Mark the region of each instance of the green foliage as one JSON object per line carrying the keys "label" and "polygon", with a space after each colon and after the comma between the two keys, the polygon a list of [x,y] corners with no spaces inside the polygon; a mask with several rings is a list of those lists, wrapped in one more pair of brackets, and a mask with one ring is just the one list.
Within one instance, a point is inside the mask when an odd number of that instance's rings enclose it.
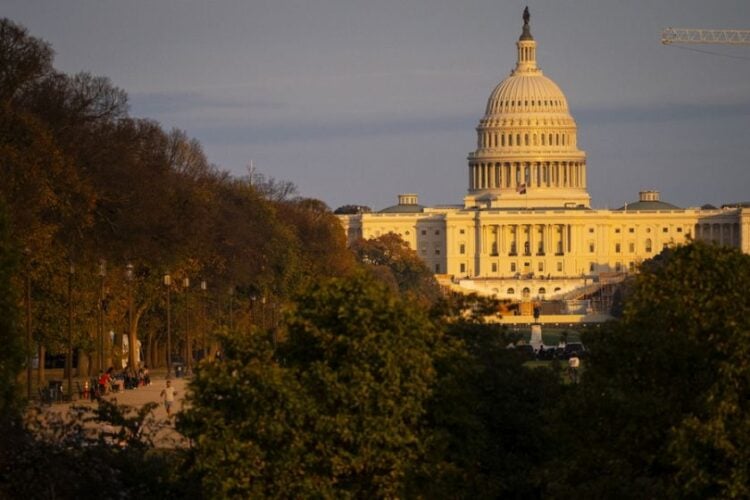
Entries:
{"label": "green foliage", "polygon": [[659,257],[645,264],[629,290],[621,322],[611,323],[599,333],[589,331],[582,339],[590,350],[582,385],[571,392],[571,397],[558,409],[559,463],[550,470],[551,490],[562,496],[573,495],[640,497],[688,496],[703,497],[747,497],[748,452],[750,381],[750,295],[746,294],[750,275],[750,257],[732,249],[695,243],[663,252]]}
{"label": "green foliage", "polygon": [[184,463],[185,452],[178,449],[154,449],[150,437],[160,429],[152,416],[153,405],[148,405],[138,409],[103,401],[98,408],[74,407],[68,413],[32,407],[26,416],[26,427],[13,429],[14,433],[2,435],[0,446],[0,498],[46,498],[67,499],[92,498],[201,498],[197,488],[180,469]]}
{"label": "green foliage", "polygon": [[391,294],[387,289],[363,273],[350,278],[336,279],[310,287],[287,317],[277,353],[264,338],[235,336],[225,339],[227,361],[204,366],[192,384],[188,410],[180,422],[181,429],[195,441],[196,466],[201,473],[208,496],[233,497],[377,497],[402,495],[407,470],[422,457],[419,428],[434,375],[431,354],[437,335],[424,313]]}

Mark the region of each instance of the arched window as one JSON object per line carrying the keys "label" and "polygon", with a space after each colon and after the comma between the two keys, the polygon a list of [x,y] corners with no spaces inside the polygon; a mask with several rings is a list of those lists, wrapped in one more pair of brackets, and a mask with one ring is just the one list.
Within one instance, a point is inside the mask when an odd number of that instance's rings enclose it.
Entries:
{"label": "arched window", "polygon": [[561,290],[561,288],[559,287],[555,287],[554,289],[554,293],[559,293]]}
{"label": "arched window", "polygon": [[540,289],[539,287],[538,293],[541,297],[542,296],[546,294],[546,289],[543,287],[541,287]]}
{"label": "arched window", "polygon": [[524,287],[522,291],[522,297],[524,298],[528,298],[530,295],[530,290],[528,287]]}
{"label": "arched window", "polygon": [[652,243],[651,239],[646,239],[645,242],[645,252],[647,253],[651,253],[652,251]]}
{"label": "arched window", "polygon": [[508,288],[506,292],[507,295],[514,295],[515,293],[515,292],[514,288]]}

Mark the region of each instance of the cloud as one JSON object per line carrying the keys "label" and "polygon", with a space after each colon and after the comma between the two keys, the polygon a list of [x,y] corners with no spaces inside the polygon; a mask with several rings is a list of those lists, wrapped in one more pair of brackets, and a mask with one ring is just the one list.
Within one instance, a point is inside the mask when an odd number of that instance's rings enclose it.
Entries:
{"label": "cloud", "polygon": [[670,103],[647,105],[591,106],[571,110],[579,124],[583,122],[590,124],[601,123],[642,122],[655,123],[716,119],[750,116],[750,101],[726,102],[706,102]]}
{"label": "cloud", "polygon": [[190,133],[211,144],[259,144],[325,140],[376,136],[426,134],[448,131],[453,132],[462,132],[475,126],[477,119],[474,114],[462,114],[458,115],[431,116],[397,119],[382,118],[373,120],[364,117],[360,120],[353,119],[321,120],[317,122],[263,125],[239,125],[207,127],[190,127]]}
{"label": "cloud", "polygon": [[239,97],[211,95],[203,92],[185,91],[175,91],[171,92],[159,92],[135,93],[130,95],[131,106],[136,116],[147,115],[151,117],[156,115],[183,114],[200,110],[276,110],[284,108],[285,104],[281,102],[268,100],[255,100],[244,97]]}

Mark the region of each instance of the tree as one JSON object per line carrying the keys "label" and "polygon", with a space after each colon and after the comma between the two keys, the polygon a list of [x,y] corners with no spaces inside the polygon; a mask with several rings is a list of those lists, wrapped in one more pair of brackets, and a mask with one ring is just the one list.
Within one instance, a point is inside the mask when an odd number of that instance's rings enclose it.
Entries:
{"label": "tree", "polygon": [[424,312],[393,295],[384,286],[361,272],[353,277],[334,279],[310,287],[297,301],[284,322],[276,353],[266,336],[232,336],[225,339],[226,362],[205,365],[193,382],[188,408],[179,426],[195,443],[195,464],[202,474],[207,496],[261,497],[322,496],[381,497],[402,495],[408,469],[422,458],[419,428],[434,375],[431,353],[438,335]]}
{"label": "tree", "polygon": [[18,390],[17,377],[23,365],[23,351],[17,323],[17,294],[12,284],[12,278],[17,264],[15,252],[9,232],[9,226],[4,203],[0,200],[0,343],[3,347],[0,351],[0,427],[4,428],[9,422],[3,421],[17,416]]}
{"label": "tree", "polygon": [[0,104],[5,104],[15,96],[27,86],[50,72],[53,55],[52,50],[48,44],[40,39],[29,36],[27,30],[6,18],[1,18],[0,23]]}
{"label": "tree", "polygon": [[736,250],[697,242],[665,251],[644,265],[626,294],[622,320],[607,325],[601,333],[589,332],[582,338],[590,351],[581,385],[560,408],[556,435],[560,437],[560,461],[548,472],[553,495],[585,494],[590,496],[675,497],[747,497],[750,421],[747,402],[750,398],[750,297],[746,292],[750,276],[750,257]]}
{"label": "tree", "polygon": [[438,299],[440,292],[434,276],[419,257],[400,236],[393,233],[390,233],[368,240],[361,239],[353,243],[351,248],[358,260],[366,265],[371,267],[383,281],[390,284],[403,293],[410,294],[424,305],[432,304]]}

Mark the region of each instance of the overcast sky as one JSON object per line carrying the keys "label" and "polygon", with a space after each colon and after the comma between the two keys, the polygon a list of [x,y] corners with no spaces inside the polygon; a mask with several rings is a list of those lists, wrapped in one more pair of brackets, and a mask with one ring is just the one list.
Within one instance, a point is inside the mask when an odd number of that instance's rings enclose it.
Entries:
{"label": "overcast sky", "polygon": [[210,160],[221,168],[243,176],[251,159],[259,172],[297,184],[301,195],[322,199],[332,208],[348,203],[367,204],[378,210],[394,203],[398,193],[417,192],[423,204],[461,203],[467,188],[467,154],[475,148],[475,130],[491,91],[515,65],[515,42],[520,34],[522,9],[528,2],[539,65],[565,92],[578,127],[578,145],[588,153],[588,184],[594,207],[617,207],[636,199],[639,188],[659,189],[663,199],[683,207],[750,200],[750,46],[690,46],[704,52],[659,44],[664,26],[750,29],[750,0],[741,0],[265,0],[0,0],[0,14],[26,26],[32,35],[48,40],[56,51],[55,67],[69,73],[84,71],[107,76],[130,95],[131,115],[154,119],[166,128],[179,127],[201,142]]}

